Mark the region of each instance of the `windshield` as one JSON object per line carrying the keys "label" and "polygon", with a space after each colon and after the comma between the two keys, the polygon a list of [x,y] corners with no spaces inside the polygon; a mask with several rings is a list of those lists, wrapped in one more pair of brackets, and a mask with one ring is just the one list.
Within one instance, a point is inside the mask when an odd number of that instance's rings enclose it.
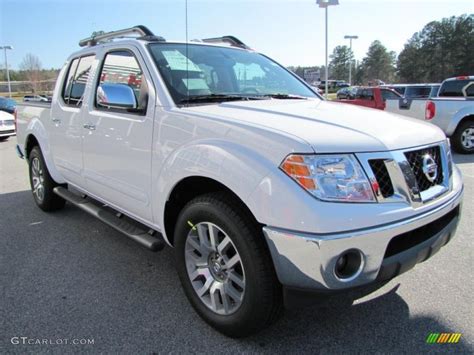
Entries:
{"label": "windshield", "polygon": [[189,44],[187,49],[185,44],[161,43],[154,43],[149,45],[150,51],[170,93],[176,103],[181,104],[197,98],[206,99],[199,102],[218,102],[229,98],[236,99],[262,99],[271,97],[283,99],[288,98],[297,98],[318,97],[314,92],[281,66],[262,55],[251,51],[223,47]]}

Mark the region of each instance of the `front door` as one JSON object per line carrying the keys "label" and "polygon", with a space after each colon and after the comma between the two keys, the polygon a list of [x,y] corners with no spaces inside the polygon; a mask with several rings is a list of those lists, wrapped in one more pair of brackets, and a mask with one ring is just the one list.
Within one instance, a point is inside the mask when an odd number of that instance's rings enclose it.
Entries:
{"label": "front door", "polygon": [[138,52],[127,50],[113,50],[106,53],[94,87],[90,104],[84,117],[84,128],[85,132],[83,149],[84,155],[84,174],[89,192],[104,199],[111,204],[127,211],[135,217],[144,221],[151,221],[151,164],[154,106],[154,93],[148,73],[143,71],[144,65]]}

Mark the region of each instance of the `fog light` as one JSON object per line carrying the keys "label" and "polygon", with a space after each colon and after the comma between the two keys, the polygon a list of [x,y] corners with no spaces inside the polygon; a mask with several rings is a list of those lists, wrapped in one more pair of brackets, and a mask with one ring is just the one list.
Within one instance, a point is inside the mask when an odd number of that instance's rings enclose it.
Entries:
{"label": "fog light", "polygon": [[339,256],[336,262],[335,267],[335,273],[336,277],[343,281],[350,281],[354,279],[359,275],[362,270],[363,266],[363,257],[361,252],[357,250],[348,250]]}

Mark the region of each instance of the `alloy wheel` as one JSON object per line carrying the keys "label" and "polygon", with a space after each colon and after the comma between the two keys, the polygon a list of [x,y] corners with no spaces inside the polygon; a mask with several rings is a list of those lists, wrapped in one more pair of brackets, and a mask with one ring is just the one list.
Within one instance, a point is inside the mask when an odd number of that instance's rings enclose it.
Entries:
{"label": "alloy wheel", "polygon": [[200,299],[209,309],[218,314],[223,315],[228,315],[237,311],[242,303],[245,292],[245,274],[243,264],[240,256],[234,244],[231,239],[223,230],[213,223],[207,222],[203,222],[193,225],[189,222],[192,227],[187,237],[185,247],[185,257],[187,272],[194,290]]}
{"label": "alloy wheel", "polygon": [[40,160],[36,157],[34,159],[33,157],[31,164],[31,168],[33,188],[33,193],[36,199],[41,203],[44,199],[44,175],[43,168],[42,168]]}
{"label": "alloy wheel", "polygon": [[469,127],[462,132],[461,139],[461,143],[465,149],[470,149],[474,148],[474,128]]}

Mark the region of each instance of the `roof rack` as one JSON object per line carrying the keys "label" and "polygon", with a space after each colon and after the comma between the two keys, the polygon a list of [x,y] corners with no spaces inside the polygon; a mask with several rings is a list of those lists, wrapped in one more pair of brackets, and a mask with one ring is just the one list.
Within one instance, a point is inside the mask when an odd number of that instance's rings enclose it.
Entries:
{"label": "roof rack", "polygon": [[209,43],[227,43],[234,47],[238,47],[244,49],[250,50],[252,49],[243,42],[237,38],[233,36],[228,35],[226,36],[225,36],[213,38],[202,39],[202,42]]}
{"label": "roof rack", "polygon": [[138,25],[133,27],[125,29],[114,31],[104,33],[89,37],[79,41],[79,46],[82,47],[89,46],[93,46],[114,39],[127,37],[131,35],[138,35],[137,39],[164,41],[164,38],[159,36],[155,36],[152,31],[145,26],[141,25]]}

